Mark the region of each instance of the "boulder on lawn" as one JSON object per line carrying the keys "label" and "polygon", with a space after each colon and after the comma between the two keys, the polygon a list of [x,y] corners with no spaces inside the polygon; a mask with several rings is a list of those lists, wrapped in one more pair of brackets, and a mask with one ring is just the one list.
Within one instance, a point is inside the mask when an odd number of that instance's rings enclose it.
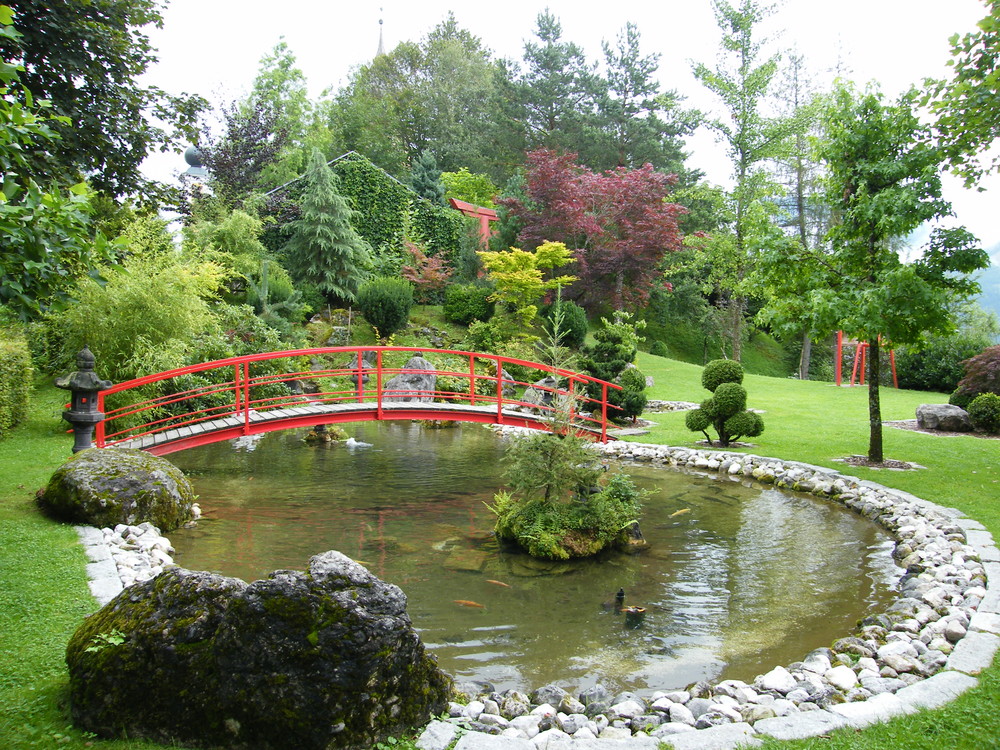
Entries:
{"label": "boulder on lawn", "polygon": [[167,460],[138,450],[111,448],[92,448],[77,453],[56,470],[39,499],[41,506],[59,520],[101,527],[114,527],[118,524],[136,525],[148,521],[164,532],[175,529],[194,518],[192,507],[196,497],[192,487],[182,472]]}
{"label": "boulder on lawn", "polygon": [[922,429],[935,430],[951,432],[970,432],[973,428],[968,413],[962,408],[949,404],[921,404],[916,411],[917,425]]}

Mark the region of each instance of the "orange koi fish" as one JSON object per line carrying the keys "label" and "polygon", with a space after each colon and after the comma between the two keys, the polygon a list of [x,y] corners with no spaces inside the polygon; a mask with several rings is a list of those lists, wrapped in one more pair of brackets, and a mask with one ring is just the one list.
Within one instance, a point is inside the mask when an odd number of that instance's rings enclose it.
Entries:
{"label": "orange koi fish", "polygon": [[485,605],[473,601],[467,600],[454,600],[454,603],[464,607],[477,608],[481,608],[485,609]]}
{"label": "orange koi fish", "polygon": [[490,579],[486,579],[487,583],[499,586],[505,588],[512,588],[511,585],[501,581]]}
{"label": "orange koi fish", "polygon": [[690,512],[690,508],[687,508],[676,511],[669,516],[671,518]]}

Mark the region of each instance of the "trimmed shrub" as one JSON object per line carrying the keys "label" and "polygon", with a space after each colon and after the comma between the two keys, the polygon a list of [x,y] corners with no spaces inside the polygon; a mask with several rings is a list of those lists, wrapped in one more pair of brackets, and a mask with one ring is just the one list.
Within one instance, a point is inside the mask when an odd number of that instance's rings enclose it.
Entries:
{"label": "trimmed shrub", "polygon": [[966,392],[959,390],[955,390],[949,398],[949,404],[953,405],[966,410],[971,402],[975,398],[975,394]]}
{"label": "trimmed shrub", "polygon": [[655,340],[652,344],[649,351],[651,355],[662,357],[669,357],[669,351],[666,343],[660,340]]}
{"label": "trimmed shrub", "polygon": [[489,287],[472,284],[453,284],[446,288],[443,312],[447,320],[456,324],[469,326],[475,321],[487,321],[491,319],[494,313],[495,304],[490,298],[493,290]]}
{"label": "trimmed shrub", "polygon": [[617,396],[613,401],[621,408],[621,412],[615,412],[615,419],[628,419],[633,420],[641,415],[647,403],[648,399],[645,393],[646,383],[645,375],[635,367],[623,370],[618,383],[623,386],[623,391],[615,392]]}
{"label": "trimmed shrub", "polygon": [[727,383],[742,383],[744,372],[741,364],[733,360],[713,360],[705,365],[702,375],[702,384],[705,389],[714,393],[720,384]]}
{"label": "trimmed shrub", "polygon": [[8,338],[0,331],[0,440],[6,435],[9,429],[19,423],[27,415],[32,379],[31,357],[27,343],[21,336]]}
{"label": "trimmed shrub", "polygon": [[993,393],[983,393],[973,399],[967,410],[974,427],[978,430],[992,434],[1000,433],[1000,395]]}
{"label": "trimmed shrub", "polygon": [[413,286],[408,282],[400,278],[378,277],[365,283],[358,292],[358,306],[365,319],[377,330],[380,337],[386,339],[406,325],[413,302]]}
{"label": "trimmed shrub", "polygon": [[703,402],[697,410],[688,413],[684,419],[688,430],[704,433],[708,442],[712,442],[707,430],[711,426],[718,434],[721,447],[728,447],[730,443],[742,437],[754,437],[763,433],[764,425],[760,416],[746,409],[747,395],[742,385],[743,369],[739,362],[727,360],[716,360],[707,364],[703,372],[702,383],[714,393],[713,397]]}

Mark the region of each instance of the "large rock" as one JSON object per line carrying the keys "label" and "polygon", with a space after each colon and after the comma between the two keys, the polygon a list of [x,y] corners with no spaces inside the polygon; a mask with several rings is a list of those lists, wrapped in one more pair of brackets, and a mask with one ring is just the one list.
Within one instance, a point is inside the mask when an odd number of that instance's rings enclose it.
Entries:
{"label": "large rock", "polygon": [[72,716],[80,727],[104,736],[148,737],[155,740],[243,748],[369,748],[386,737],[423,724],[446,707],[451,681],[426,653],[405,612],[405,594],[336,551],[312,557],[308,572],[279,571],[251,584],[213,574],[171,568],[151,581],[128,589],[83,623],[67,646]]}
{"label": "large rock", "polygon": [[558,380],[554,377],[550,375],[543,378],[537,381],[527,388],[521,398],[522,402],[527,405],[533,405],[542,408],[552,406],[554,402],[556,391],[558,387]]}
{"label": "large rock", "polygon": [[949,404],[921,404],[916,411],[917,425],[922,429],[936,430],[954,432],[970,432],[973,428],[968,413],[962,408]]}
{"label": "large rock", "polygon": [[411,358],[404,367],[402,372],[383,385],[383,400],[398,402],[423,402],[428,403],[433,401],[436,388],[436,377],[434,365],[419,355]]}
{"label": "large rock", "polygon": [[101,527],[114,527],[119,524],[135,525],[148,521],[163,531],[174,529],[193,519],[192,505],[196,497],[190,483],[181,471],[166,460],[138,450],[110,448],[103,449],[93,448],[78,453],[56,470],[39,499],[42,507],[61,520]]}

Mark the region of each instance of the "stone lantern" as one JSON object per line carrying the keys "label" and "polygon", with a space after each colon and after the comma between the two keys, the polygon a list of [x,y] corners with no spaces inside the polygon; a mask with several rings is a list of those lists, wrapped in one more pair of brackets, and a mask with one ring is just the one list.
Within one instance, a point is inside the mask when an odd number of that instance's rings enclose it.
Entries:
{"label": "stone lantern", "polygon": [[71,407],[62,413],[62,418],[72,425],[74,436],[73,454],[92,447],[92,439],[95,425],[102,421],[106,415],[97,409],[98,402],[97,394],[111,387],[112,383],[99,378],[94,371],[95,357],[86,347],[77,354],[77,371],[54,381],[57,387],[71,391]]}

